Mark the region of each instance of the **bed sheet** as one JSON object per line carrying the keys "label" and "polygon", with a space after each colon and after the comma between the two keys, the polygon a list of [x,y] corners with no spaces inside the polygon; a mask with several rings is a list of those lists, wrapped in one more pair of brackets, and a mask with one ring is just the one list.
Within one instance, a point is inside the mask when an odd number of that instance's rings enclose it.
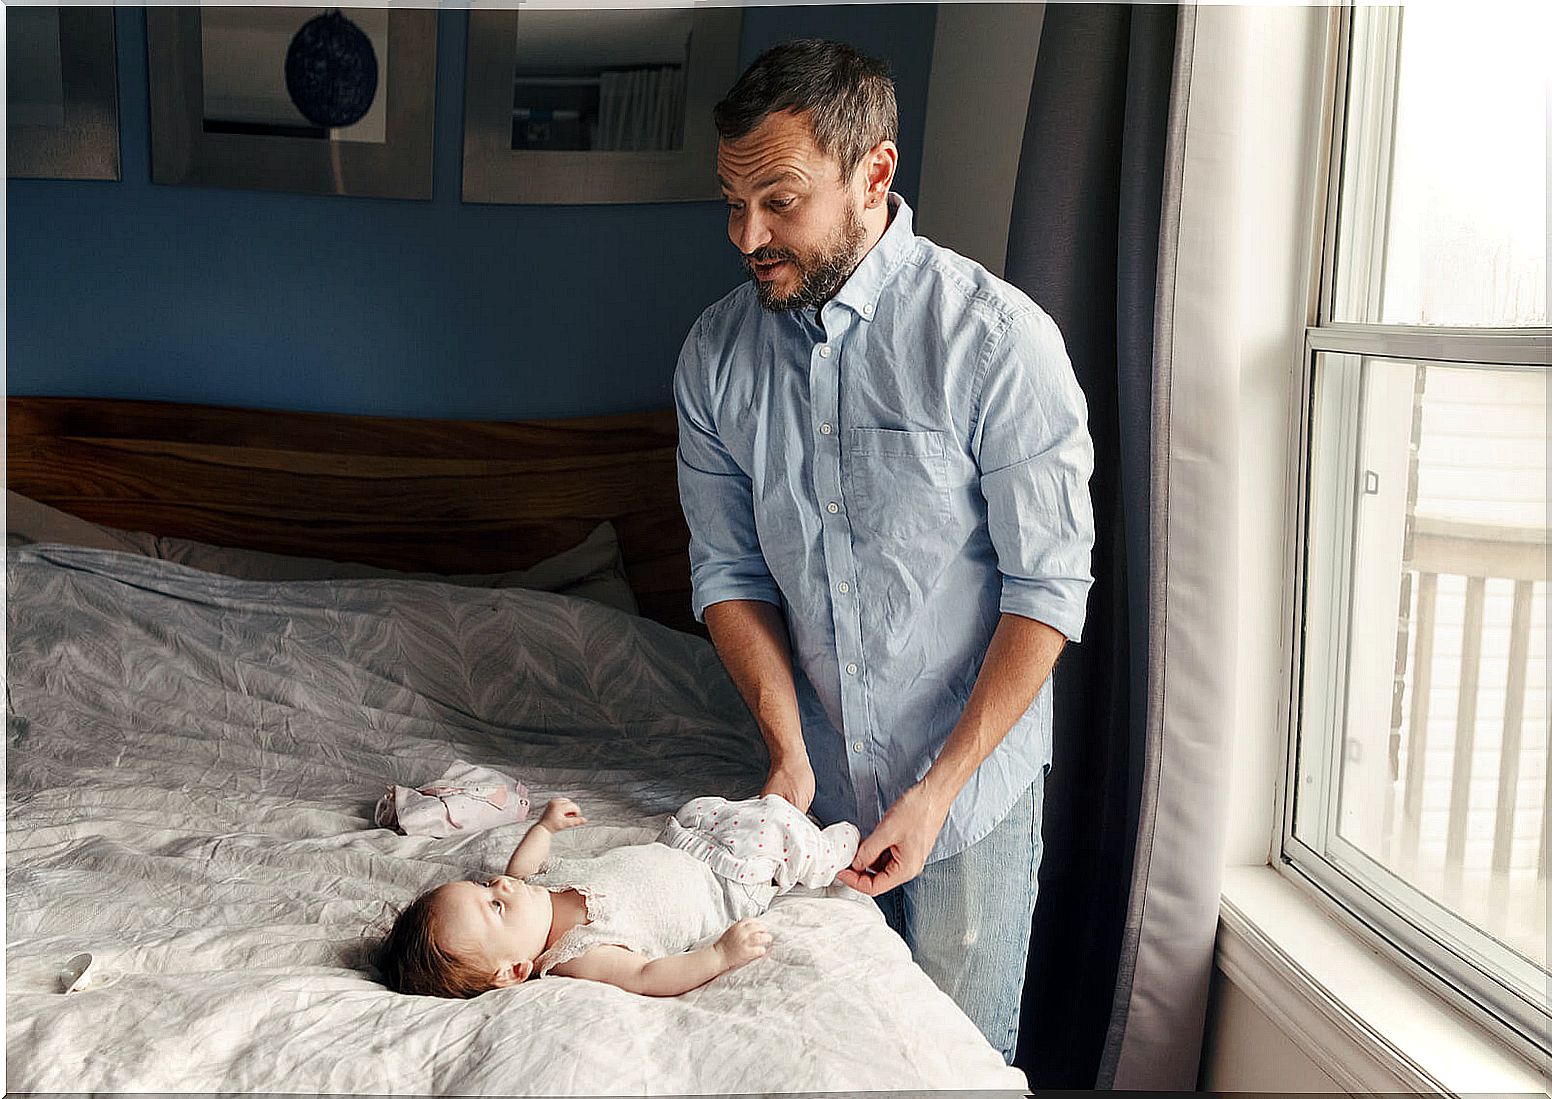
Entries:
{"label": "bed sheet", "polygon": [[[775,937],[772,954],[676,999],[642,998],[600,983],[552,977],[464,1001],[394,995],[376,981],[366,954],[397,908],[431,885],[499,869],[528,823],[447,839],[401,836],[372,824],[372,807],[388,782],[426,782],[457,758],[503,770],[529,784],[536,804],[561,793],[579,800],[591,823],[555,837],[557,854],[584,854],[652,838],[667,813],[699,793],[756,794],[765,760],[756,730],[707,642],[589,601],[523,590],[482,590],[405,580],[251,583],[115,552],[45,545],[7,551],[7,1089],[14,1092],[307,1092],[337,1094],[741,1094],[810,1091],[985,1089],[1021,1093],[1026,1083],[915,965],[870,900],[839,885],[780,897],[765,918]],[[65,995],[55,981],[60,964],[79,951],[93,951],[107,984]]]}

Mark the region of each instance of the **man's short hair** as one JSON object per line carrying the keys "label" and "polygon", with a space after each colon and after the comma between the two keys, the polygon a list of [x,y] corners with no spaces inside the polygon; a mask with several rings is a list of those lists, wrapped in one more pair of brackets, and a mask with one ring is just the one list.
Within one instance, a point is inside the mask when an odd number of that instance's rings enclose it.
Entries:
{"label": "man's short hair", "polygon": [[842,181],[849,177],[870,149],[883,140],[896,141],[898,114],[894,85],[885,62],[865,56],[848,44],[818,39],[799,39],[776,45],[759,55],[714,109],[713,118],[721,140],[735,141],[753,132],[771,114],[784,111],[807,114],[815,142],[822,151],[840,163]]}

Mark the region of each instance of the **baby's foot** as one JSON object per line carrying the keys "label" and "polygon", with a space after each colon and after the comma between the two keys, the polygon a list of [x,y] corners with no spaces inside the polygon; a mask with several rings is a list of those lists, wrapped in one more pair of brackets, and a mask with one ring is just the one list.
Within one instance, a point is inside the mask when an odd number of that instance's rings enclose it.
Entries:
{"label": "baby's foot", "polygon": [[854,824],[842,821],[823,829],[822,834],[835,850],[837,862],[841,865],[849,865],[855,856],[860,845],[860,831]]}

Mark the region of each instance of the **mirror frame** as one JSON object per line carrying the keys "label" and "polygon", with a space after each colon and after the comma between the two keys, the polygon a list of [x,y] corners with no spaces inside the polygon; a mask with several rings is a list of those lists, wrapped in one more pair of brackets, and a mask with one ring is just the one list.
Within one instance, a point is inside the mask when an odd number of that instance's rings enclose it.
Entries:
{"label": "mirror frame", "polygon": [[114,7],[63,7],[58,8],[64,125],[60,127],[7,122],[7,178],[111,180],[121,179]]}
{"label": "mirror frame", "polygon": [[286,136],[206,133],[203,128],[203,66],[200,7],[151,7],[146,10],[151,115],[152,181],[158,183],[409,199],[432,198],[437,11],[391,8],[388,23],[390,63],[387,67],[387,140],[382,143],[338,142]]}
{"label": "mirror frame", "polygon": [[[514,71],[521,20],[520,10],[470,10],[466,82],[462,195],[464,202],[507,204],[586,204],[705,201],[721,198],[715,172],[717,136],[711,117],[712,109],[737,79],[742,12],[739,8],[695,7],[687,66],[685,147],[671,151],[548,151],[511,148]],[[589,11],[572,11],[583,28]]]}

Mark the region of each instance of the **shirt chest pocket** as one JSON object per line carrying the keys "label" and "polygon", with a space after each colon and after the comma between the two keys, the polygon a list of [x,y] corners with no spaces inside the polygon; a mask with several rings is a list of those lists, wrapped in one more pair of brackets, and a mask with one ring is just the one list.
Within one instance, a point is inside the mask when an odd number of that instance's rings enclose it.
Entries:
{"label": "shirt chest pocket", "polygon": [[947,524],[951,518],[945,434],[941,432],[855,427],[847,433],[848,478],[847,487],[849,518],[854,527],[891,539],[913,539]]}

